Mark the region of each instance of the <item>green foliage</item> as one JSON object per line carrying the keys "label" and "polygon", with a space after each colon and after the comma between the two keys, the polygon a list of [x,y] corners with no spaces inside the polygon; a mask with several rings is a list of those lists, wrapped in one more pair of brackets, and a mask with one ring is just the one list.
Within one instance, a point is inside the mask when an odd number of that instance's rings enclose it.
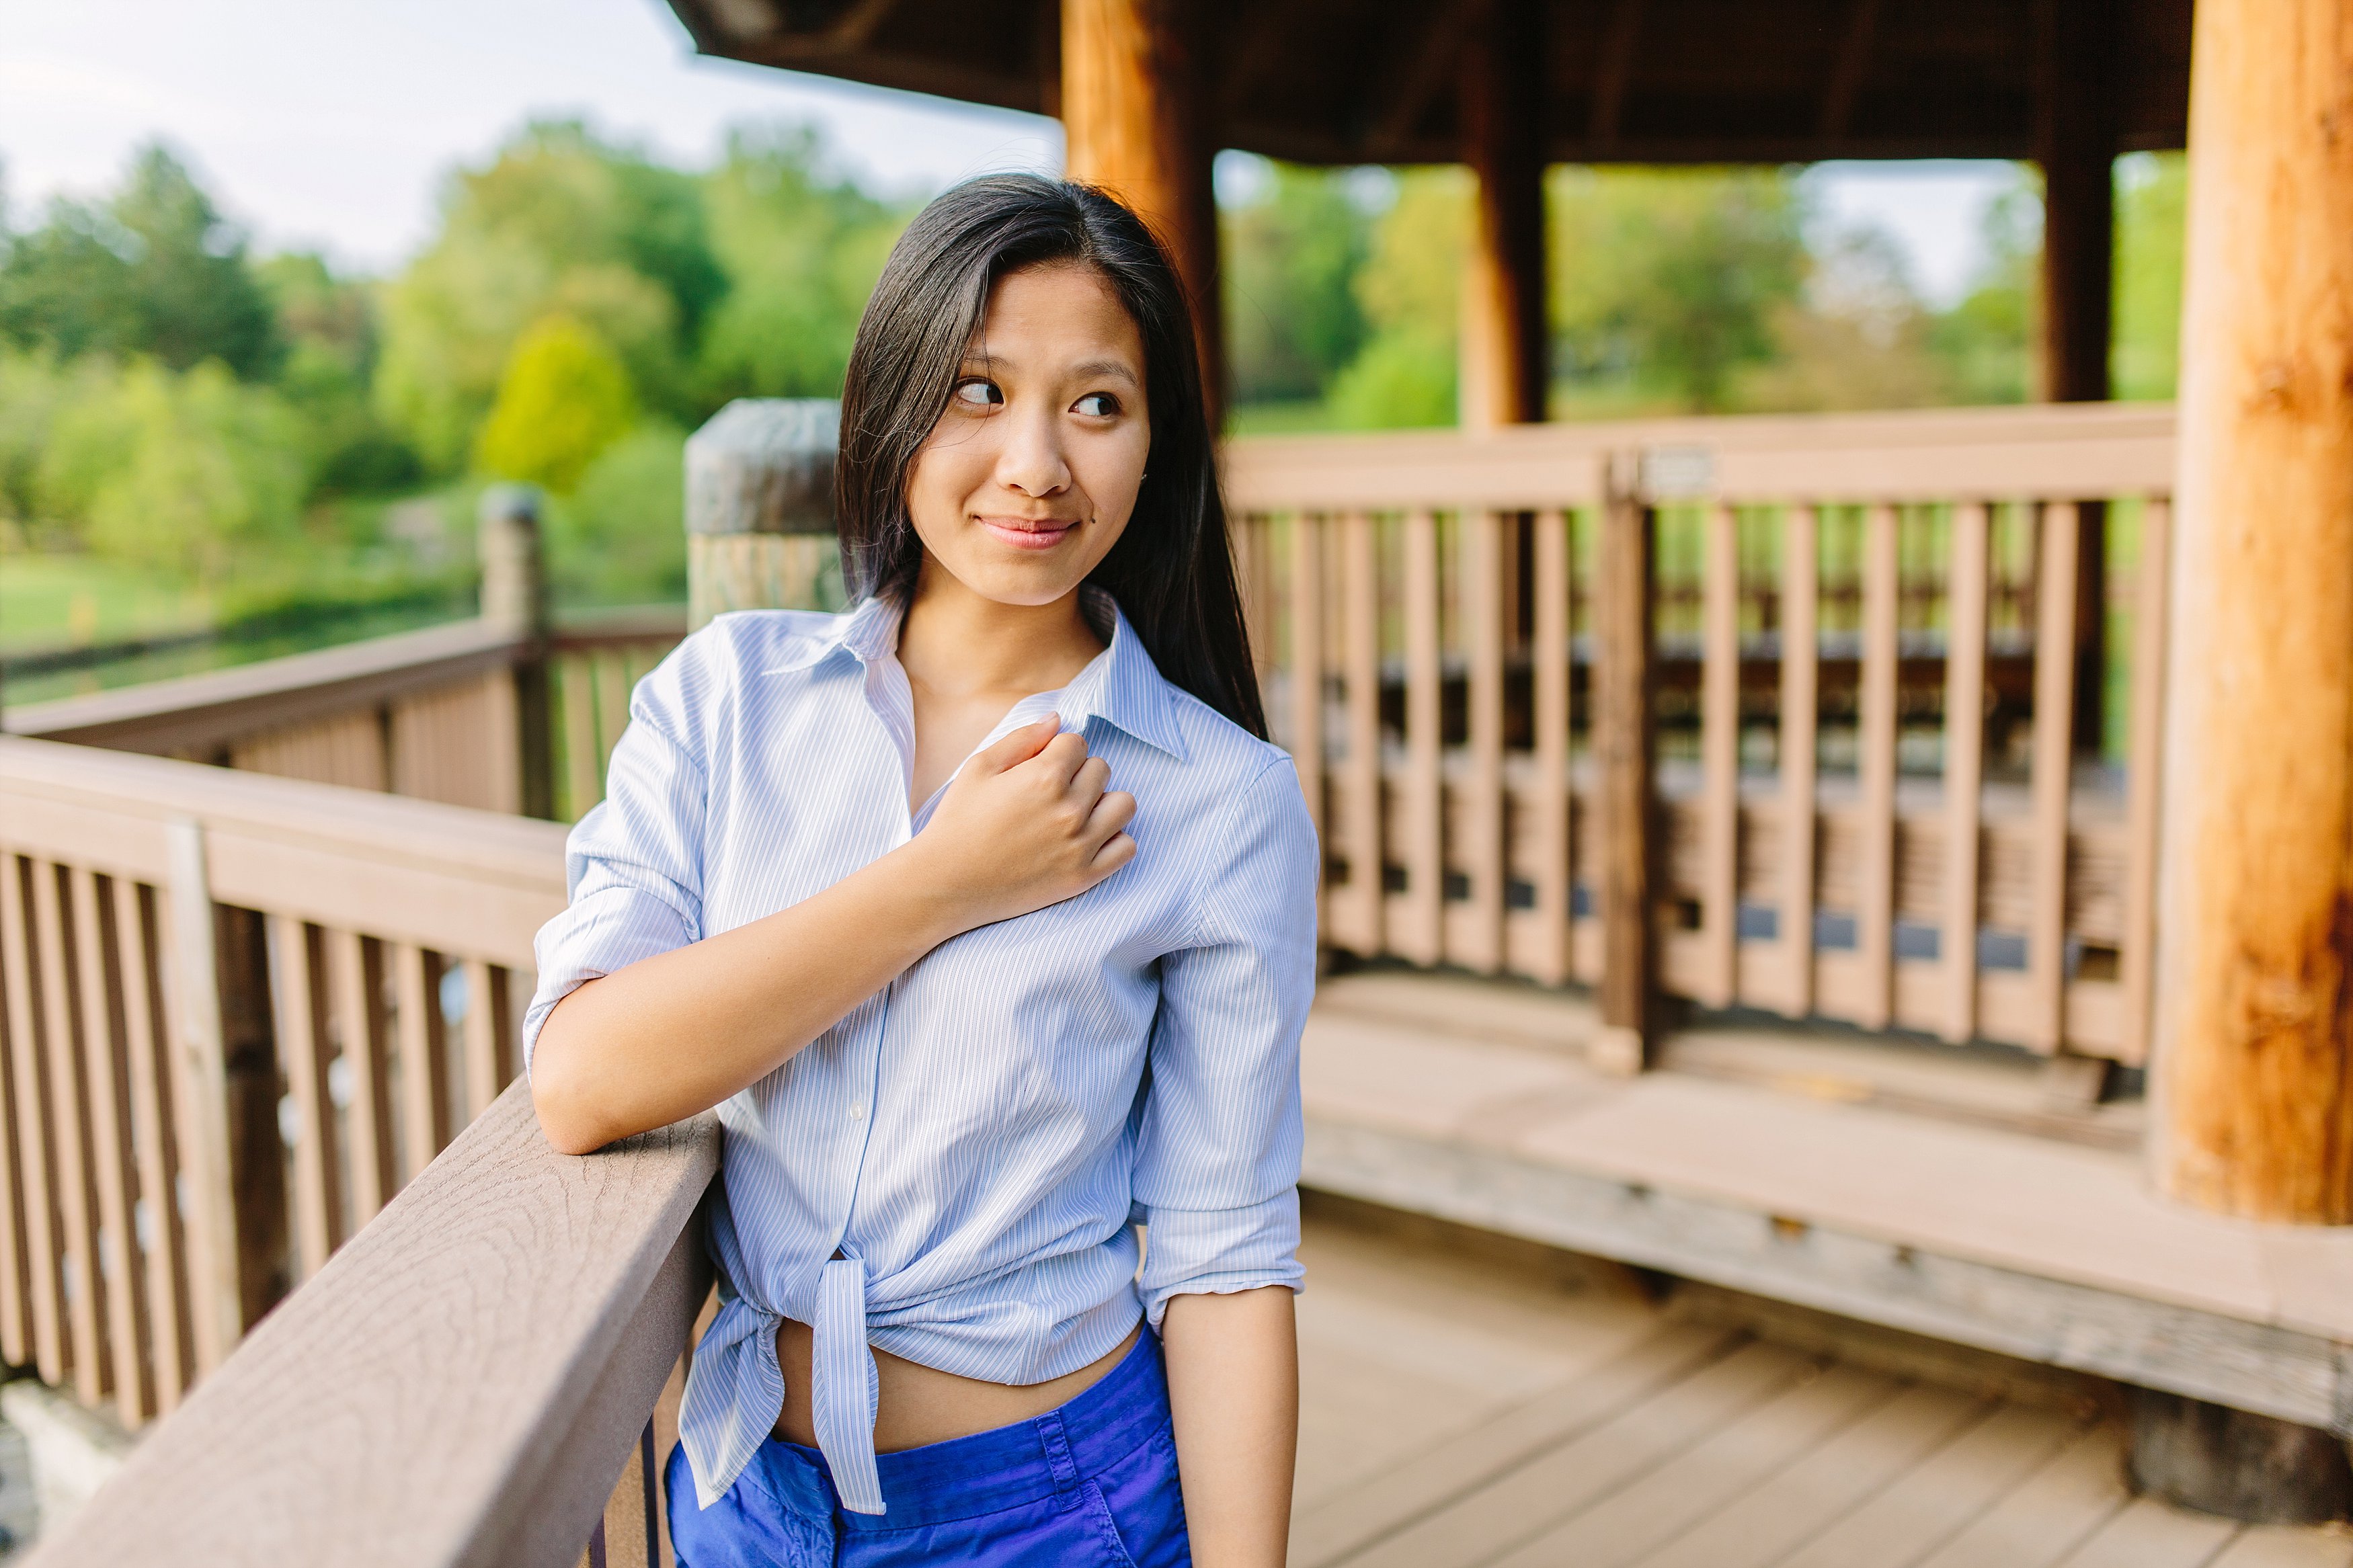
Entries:
{"label": "green foliage", "polygon": [[1336,173],[1273,163],[1267,189],[1257,202],[1222,214],[1222,267],[1228,355],[1233,398],[1239,405],[1319,398],[1364,346],[1368,323],[1353,285],[1370,251],[1370,225]]}
{"label": "green foliage", "polygon": [[1630,387],[1693,413],[1731,408],[1738,372],[1775,356],[1777,320],[1800,301],[1809,271],[1802,206],[1793,177],[1782,171],[1564,167],[1547,182],[1552,311],[1557,375],[1572,384]]}
{"label": "green foliage", "polygon": [[308,480],[300,426],[276,392],[238,384],[215,361],[177,376],[153,361],[138,361],[117,375],[79,378],[56,409],[33,487],[45,514],[74,527],[88,548],[107,558],[163,567],[206,584],[219,584],[257,557],[297,544],[299,509]]}
{"label": "green foliage", "polygon": [[2181,153],[2136,154],[2119,162],[2115,327],[2112,368],[2115,395],[2120,399],[2168,399],[2176,395],[2187,189],[2186,157]]}
{"label": "green foliage", "polygon": [[1966,404],[2022,403],[2032,395],[2036,378],[2034,344],[2039,335],[2040,310],[2038,284],[2041,249],[2041,196],[2039,176],[2027,165],[2019,165],[2010,188],[1989,204],[1982,220],[1982,242],[1988,261],[1969,294],[1937,321],[1931,335],[1931,349],[1944,365],[1951,401]]}
{"label": "green foliage", "polygon": [[334,276],[322,258],[311,253],[289,253],[269,258],[255,268],[269,294],[288,351],[276,382],[303,418],[317,491],[327,496],[380,492],[414,483],[423,476],[417,455],[379,417],[370,391],[378,346],[373,288]]}
{"label": "green foliage", "polygon": [[589,327],[570,316],[552,315],[533,325],[516,343],[480,437],[479,457],[483,468],[500,477],[536,483],[561,495],[573,491],[589,464],[635,424],[638,405],[627,369],[607,343]]}
{"label": "green foliage", "polygon": [[278,366],[280,346],[269,301],[248,264],[246,236],[225,219],[181,163],[158,144],[138,153],[122,188],[105,204],[53,201],[42,226],[22,235],[0,234],[0,339],[20,346],[44,346],[64,359],[88,353],[151,356],[176,369],[216,359],[246,379],[265,377]]}
{"label": "green foliage", "polygon": [[650,421],[607,448],[584,470],[575,494],[556,498],[549,511],[547,541],[551,572],[557,595],[563,602],[608,604],[682,600],[686,593],[686,549],[683,524],[683,432],[674,426]]}
{"label": "green foliage", "polygon": [[826,177],[821,141],[808,127],[740,128],[730,135],[724,161],[702,180],[712,244],[732,286],[709,319],[700,351],[700,388],[704,404],[712,406],[735,396],[839,396],[858,321],[891,247],[913,212],[870,196],[849,180]]}
{"label": "green foliage", "polygon": [[467,458],[517,341],[533,322],[555,313],[588,326],[619,357],[638,395],[652,406],[689,418],[700,413],[689,374],[694,334],[727,283],[710,246],[700,194],[692,177],[656,164],[640,150],[605,143],[576,121],[531,124],[485,168],[459,172],[445,197],[443,232],[386,292],[377,397],[385,417],[435,469],[452,471]]}
{"label": "green foliage", "polygon": [[1329,393],[1336,425],[1344,428],[1377,428],[1452,424],[1456,417],[1461,276],[1469,233],[1471,185],[1466,175],[1455,168],[1407,171],[1398,180],[1396,201],[1375,226],[1369,257],[1356,279],[1356,296],[1371,332],[1356,359],[1336,377]]}

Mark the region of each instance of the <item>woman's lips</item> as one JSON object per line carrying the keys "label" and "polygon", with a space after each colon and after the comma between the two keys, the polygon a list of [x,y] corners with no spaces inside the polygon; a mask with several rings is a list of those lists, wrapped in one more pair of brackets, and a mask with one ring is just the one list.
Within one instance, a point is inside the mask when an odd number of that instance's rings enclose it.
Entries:
{"label": "woman's lips", "polygon": [[1074,532],[1079,525],[1078,520],[1030,520],[983,517],[976,520],[997,541],[1016,549],[1039,551],[1052,548]]}

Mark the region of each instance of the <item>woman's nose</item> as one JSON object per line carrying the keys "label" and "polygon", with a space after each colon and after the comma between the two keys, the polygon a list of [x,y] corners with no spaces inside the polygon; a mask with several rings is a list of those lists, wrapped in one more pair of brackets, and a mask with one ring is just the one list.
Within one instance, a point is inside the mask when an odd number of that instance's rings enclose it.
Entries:
{"label": "woman's nose", "polygon": [[1003,421],[1008,437],[997,463],[997,479],[1008,488],[1034,497],[1049,496],[1067,487],[1071,477],[1051,417],[1018,413]]}

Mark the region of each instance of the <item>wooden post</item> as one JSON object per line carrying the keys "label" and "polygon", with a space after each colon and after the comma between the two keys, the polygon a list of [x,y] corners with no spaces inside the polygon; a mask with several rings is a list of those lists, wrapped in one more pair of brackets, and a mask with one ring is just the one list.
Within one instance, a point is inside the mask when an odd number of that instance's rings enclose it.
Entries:
{"label": "wooden post", "polygon": [[540,532],[541,495],[535,487],[501,484],[485,490],[479,504],[477,542],[481,569],[480,614],[483,619],[511,626],[524,644],[512,667],[516,703],[521,815],[547,820],[554,817],[552,719],[547,661],[549,605]]}
{"label": "wooden post", "polygon": [[686,442],[685,524],[689,536],[690,625],[697,629],[717,614],[741,609],[838,607],[843,597],[833,515],[833,465],[839,439],[839,404],[830,400],[740,399],[727,405]]}
{"label": "wooden post", "polygon": [[1061,0],[1061,106],[1066,135],[1066,170],[1069,179],[1103,186],[1140,214],[1169,248],[1191,296],[1204,390],[1213,428],[1221,421],[1224,395],[1221,298],[1219,282],[1217,219],[1211,175],[1215,147],[1201,85],[1198,8],[1181,0]]}
{"label": "wooden post", "polygon": [[1653,897],[1657,816],[1653,785],[1655,733],[1652,610],[1654,527],[1652,513],[1635,491],[1634,464],[1630,454],[1611,465],[1609,494],[1602,509],[1597,574],[1599,630],[1595,747],[1600,768],[1600,912],[1603,924],[1604,971],[1600,994],[1602,1028],[1591,1054],[1597,1067],[1630,1074],[1649,1062],[1655,1026],[1656,934]]}
{"label": "wooden post", "polygon": [[1472,430],[1544,420],[1548,377],[1543,145],[1541,119],[1543,56],[1539,6],[1532,0],[1474,0],[1462,21],[1460,93],[1463,157],[1479,181],[1473,243],[1464,274],[1460,395],[1461,425]]}
{"label": "wooden post", "polygon": [[[2040,161],[2044,174],[2042,395],[2051,402],[2105,401],[2111,395],[2110,360],[2113,324],[2114,165],[2118,142],[2115,62],[2118,52],[2113,0],[2065,0],[2041,5],[2038,18]],[[2074,520],[2078,530],[2073,739],[2076,751],[2097,752],[2104,738],[2106,506],[2095,500],[2078,505]]]}
{"label": "wooden post", "polygon": [[2353,1224],[2353,4],[2346,0],[2203,0],[2195,12],[2179,463],[2173,545],[2174,639],[2168,664],[2152,1173],[2168,1194],[2206,1210],[2282,1222]]}

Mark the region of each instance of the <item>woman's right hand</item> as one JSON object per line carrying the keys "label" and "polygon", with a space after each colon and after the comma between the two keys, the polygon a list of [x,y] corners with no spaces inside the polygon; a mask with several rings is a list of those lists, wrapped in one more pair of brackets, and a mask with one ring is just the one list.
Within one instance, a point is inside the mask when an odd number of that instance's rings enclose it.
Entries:
{"label": "woman's right hand", "polygon": [[1109,764],[1090,753],[1082,734],[1060,731],[1060,719],[1052,715],[1006,735],[969,758],[958,771],[923,831],[904,848],[936,897],[945,900],[958,931],[1029,913],[1083,892],[1133,859],[1137,846],[1125,829],[1134,816],[1135,799],[1124,791],[1108,791]]}

